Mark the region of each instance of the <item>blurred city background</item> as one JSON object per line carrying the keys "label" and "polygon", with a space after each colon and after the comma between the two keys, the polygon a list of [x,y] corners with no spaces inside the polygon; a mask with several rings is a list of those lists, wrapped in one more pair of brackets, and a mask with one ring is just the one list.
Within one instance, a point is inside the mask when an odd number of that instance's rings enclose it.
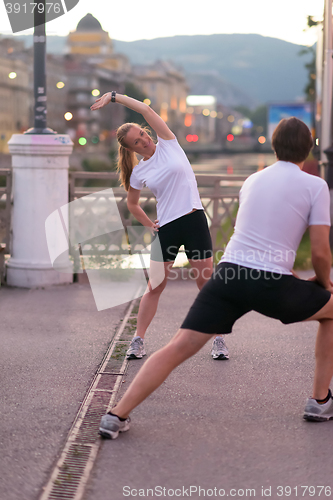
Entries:
{"label": "blurred city background", "polygon": [[[137,224],[125,207],[126,194],[120,190],[116,174],[117,148],[115,133],[118,126],[127,121],[143,123],[141,116],[119,105],[91,112],[90,106],[101,95],[112,90],[145,101],[167,122],[187,154],[195,171],[211,228],[216,252],[225,244],[232,233],[237,208],[239,187],[248,175],[274,162],[270,139],[274,128],[283,117],[296,116],[306,122],[312,131],[316,146],[306,162],[305,170],[311,174],[325,176],[325,161],[319,147],[323,93],[324,33],[323,17],[308,16],[304,21],[304,31],[313,33],[316,43],[306,46],[267,36],[235,33],[167,37],[132,41],[113,40],[112,34],[103,29],[101,20],[87,12],[66,36],[47,35],[46,49],[47,125],[59,134],[67,134],[75,145],[69,160],[69,201],[104,188],[113,187],[117,190],[119,204],[124,225]],[[33,125],[35,109],[34,98],[34,52],[33,35],[23,33],[18,36],[0,35],[0,241],[2,245],[0,255],[0,274],[4,274],[4,255],[11,255],[11,159],[8,143],[13,134],[22,134]],[[143,190],[143,208],[153,217],[155,203],[149,190]],[[308,239],[306,245],[304,267],[310,264]]]}
{"label": "blurred city background", "polygon": [[[128,386],[140,364],[124,362],[125,353],[136,330],[137,303],[121,293],[139,274],[145,283],[146,275],[138,264],[122,266],[130,246],[140,254],[150,244],[126,206],[127,192],[120,186],[115,170],[117,158],[116,128],[127,120],[142,124],[142,117],[117,104],[92,112],[89,107],[101,94],[113,90],[145,101],[169,124],[185,151],[194,170],[213,241],[216,263],[233,232],[241,185],[248,176],[276,161],[271,148],[271,132],[282,117],[296,116],[306,122],[312,131],[315,147],[305,165],[306,172],[326,178],[333,198],[332,89],[332,0],[228,0],[197,2],[170,0],[163,7],[155,0],[121,2],[61,0],[62,6],[78,4],[58,19],[46,24],[45,88],[36,84],[36,74],[43,65],[35,49],[45,43],[45,37],[27,30],[12,36],[4,4],[0,2],[0,264],[1,348],[0,352],[1,412],[0,498],[6,500],[83,499],[123,498],[122,485],[184,484],[221,485],[226,489],[252,487],[275,491],[285,484],[285,495],[299,491],[305,499],[323,490],[330,495],[331,454],[329,446],[314,454],[318,441],[327,442],[332,431],[328,425],[315,430],[300,419],[301,402],[308,394],[313,366],[314,324],[282,326],[276,321],[251,313],[241,320],[228,340],[231,362],[214,363],[207,350],[188,362],[135,415],[135,425],[129,436],[102,448],[95,463],[101,442],[97,435],[100,418],[114,397]],[[178,254],[173,280],[168,285],[149,333],[147,355],[161,347],[178,327],[198,291],[183,253]],[[294,265],[304,279],[312,275],[309,236],[305,233]],[[47,246],[45,226],[46,220],[60,256],[66,255],[67,272],[58,272]],[[121,305],[102,311],[93,296],[98,288],[106,299],[105,283]],[[58,134],[27,134],[38,114],[45,113],[47,100],[47,126]],[[140,194],[141,206],[153,220],[156,200],[147,187]],[[112,268],[110,274],[94,281],[74,266],[94,262],[93,272]],[[121,230],[94,235],[96,228],[115,214]],[[76,241],[82,252],[71,253],[77,227],[85,234]],[[18,11],[26,2],[5,3]],[[147,414],[158,423],[147,430]],[[44,95],[35,99],[37,88]]]}
{"label": "blurred city background", "polygon": [[[115,41],[102,27],[100,21],[89,13],[79,21],[75,30],[65,37],[47,35],[47,61],[48,125],[59,133],[68,133],[75,144],[75,158],[70,159],[72,168],[82,168],[82,158],[106,159],[115,148],[115,129],[125,121],[142,121],[141,117],[120,106],[91,113],[89,107],[97,97],[112,89],[146,101],[160,114],[177,136],[181,144],[189,151],[217,153],[242,150],[269,151],[269,117],[273,120],[272,106],[299,106],[309,121],[315,98],[315,46],[307,48],[281,40],[253,34],[219,34],[208,36],[180,36],[130,42]],[[12,134],[27,131],[33,120],[33,35],[0,37],[1,65],[0,90],[1,94],[0,149],[2,156],[8,153],[8,141]],[[1,157],[1,165],[6,165],[6,157]]]}

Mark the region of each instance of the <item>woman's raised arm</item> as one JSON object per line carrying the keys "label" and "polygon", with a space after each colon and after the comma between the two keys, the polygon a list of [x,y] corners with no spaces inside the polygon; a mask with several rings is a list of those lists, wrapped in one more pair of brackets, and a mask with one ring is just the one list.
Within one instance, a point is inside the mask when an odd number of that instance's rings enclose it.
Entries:
{"label": "woman's raised arm", "polygon": [[[140,113],[146,121],[156,133],[160,137],[165,140],[170,140],[176,138],[162,118],[151,108],[146,104],[142,102],[127,96],[117,93],[115,97],[115,102],[123,105],[131,109],[136,112]],[[91,106],[91,110],[95,110],[99,109],[103,107],[111,102],[111,91],[102,96]]]}

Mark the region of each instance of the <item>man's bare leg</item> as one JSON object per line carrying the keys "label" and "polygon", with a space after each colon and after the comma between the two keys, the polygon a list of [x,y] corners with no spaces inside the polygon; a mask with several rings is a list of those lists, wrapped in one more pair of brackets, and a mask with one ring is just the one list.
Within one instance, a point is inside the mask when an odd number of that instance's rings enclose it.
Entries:
{"label": "man's bare leg", "polygon": [[333,376],[333,298],[332,296],[328,303],[317,313],[307,321],[318,320],[320,324],[319,325],[316,342],[315,355],[316,360],[314,380],[313,391],[313,398],[321,400],[326,398],[331,380]]}
{"label": "man's bare leg", "polygon": [[173,370],[173,369],[199,351],[209,339],[213,338],[215,334],[211,335],[191,330],[180,329],[170,342],[164,347],[152,355],[146,362],[140,370],[129,387],[119,403],[112,409],[112,412],[122,418],[126,418],[132,410],[151,394],[154,390],[158,388]]}
{"label": "man's bare leg", "polygon": [[333,376],[333,320],[324,320],[320,322],[316,341],[315,354],[316,361],[313,390],[313,398],[321,400],[325,398],[327,395],[331,380]]}

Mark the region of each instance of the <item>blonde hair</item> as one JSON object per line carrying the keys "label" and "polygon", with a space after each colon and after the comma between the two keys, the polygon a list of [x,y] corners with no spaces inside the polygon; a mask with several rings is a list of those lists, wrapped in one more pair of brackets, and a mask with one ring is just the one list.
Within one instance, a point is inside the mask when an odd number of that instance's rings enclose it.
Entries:
{"label": "blonde hair", "polygon": [[127,145],[125,140],[126,136],[129,131],[133,126],[141,128],[151,136],[149,130],[145,127],[141,127],[135,123],[125,123],[118,128],[116,134],[119,145],[118,148],[118,159],[117,170],[119,173],[121,184],[126,189],[124,190],[128,191],[130,186],[130,178],[134,167],[138,162],[138,160],[135,152],[130,150]]}

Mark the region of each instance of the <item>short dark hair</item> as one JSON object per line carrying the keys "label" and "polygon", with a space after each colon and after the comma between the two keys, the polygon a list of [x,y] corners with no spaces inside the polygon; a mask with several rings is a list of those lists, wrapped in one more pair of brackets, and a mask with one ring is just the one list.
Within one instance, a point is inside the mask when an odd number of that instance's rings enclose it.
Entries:
{"label": "short dark hair", "polygon": [[301,163],[307,158],[313,146],[313,141],[311,133],[309,129],[305,123],[295,117],[289,117],[291,118],[281,120],[273,132],[272,141],[272,147],[276,154],[278,160],[291,162],[294,163]]}

